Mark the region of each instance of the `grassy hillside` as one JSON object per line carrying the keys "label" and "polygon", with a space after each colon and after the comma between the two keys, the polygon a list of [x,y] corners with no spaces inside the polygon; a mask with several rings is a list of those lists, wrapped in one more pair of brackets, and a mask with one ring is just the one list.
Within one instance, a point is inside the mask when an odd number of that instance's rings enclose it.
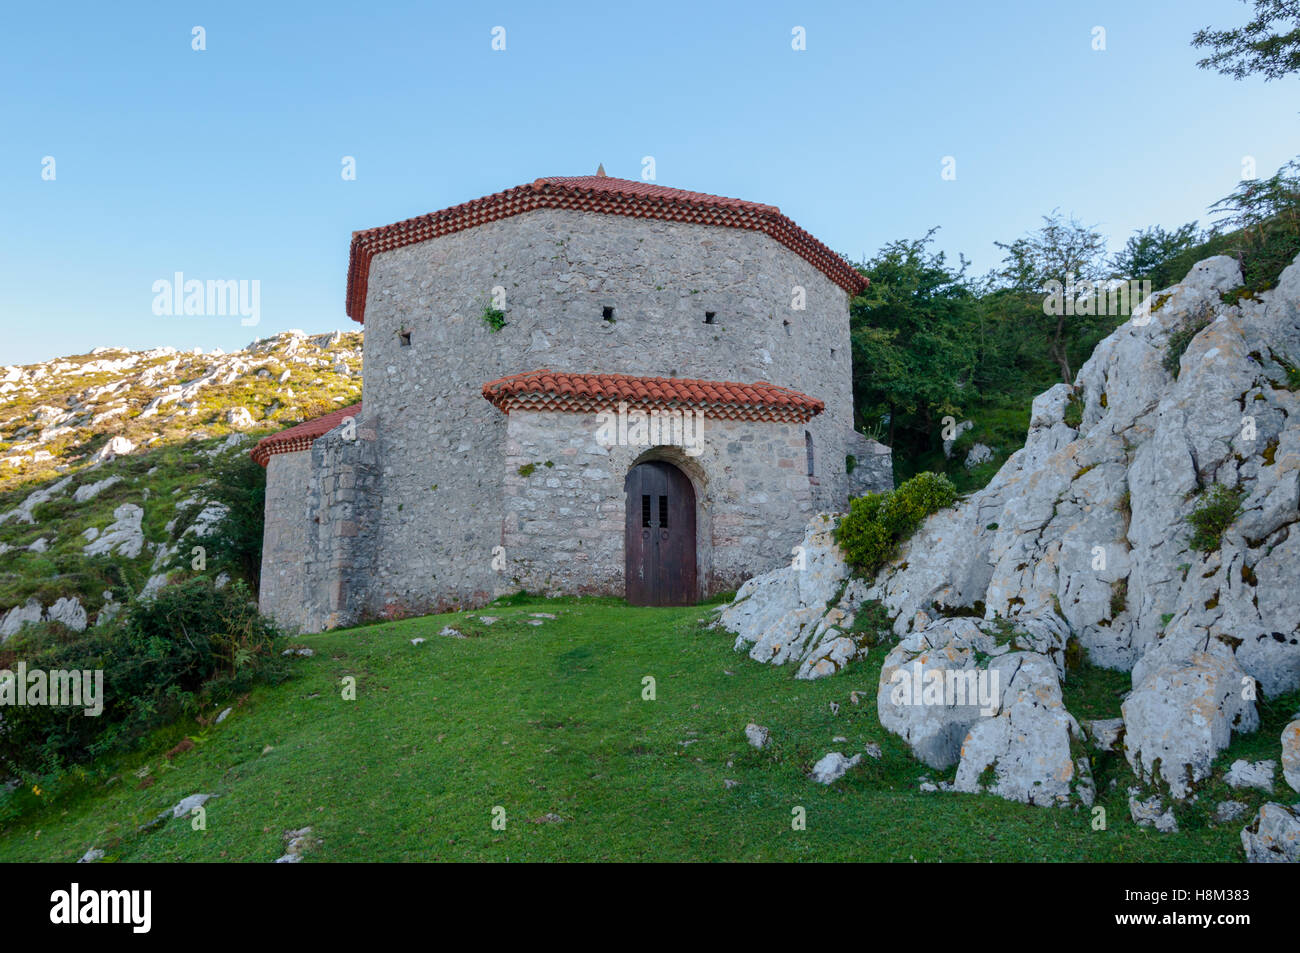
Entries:
{"label": "grassy hillside", "polygon": [[[313,828],[305,860],[577,860],[1228,861],[1241,859],[1240,822],[1216,828],[1207,823],[1212,800],[1189,809],[1182,834],[1161,835],[1131,824],[1123,792],[1131,777],[1118,755],[1094,764],[1109,830],[1093,831],[1088,813],[1013,804],[994,797],[919,791],[920,778],[946,779],[913,760],[902,742],[880,728],[873,697],[885,648],[829,679],[809,683],[733,652],[729,636],[700,628],[708,608],[629,608],[613,600],[516,598],[478,613],[433,616],[310,636],[286,644],[313,648],[289,683],[253,690],[220,725],[177,724],[159,734],[138,754],[70,774],[59,791],[19,788],[0,796],[0,860],[72,861],[91,848],[105,849],[107,861],[271,861],[284,853],[286,831]],[[1076,681],[1067,700],[1089,718],[1118,714],[1119,697],[1109,672]],[[813,762],[829,751],[859,752],[872,741],[884,750],[828,789],[805,778]],[[207,804],[206,830],[194,830],[186,817],[140,833],[159,812],[198,792],[219,795]],[[1280,707],[1258,735],[1238,742],[1220,758],[1220,766],[1278,745]],[[771,728],[773,742],[761,752],[748,746],[742,730],[751,720]],[[1265,797],[1255,792],[1234,792],[1254,812]],[[807,830],[790,827],[796,805],[807,809]],[[341,681],[356,678],[356,701],[342,700]],[[656,700],[642,700],[644,677],[655,678]],[[505,808],[506,829],[491,827],[493,807]],[[450,625],[470,637],[439,636]]]}

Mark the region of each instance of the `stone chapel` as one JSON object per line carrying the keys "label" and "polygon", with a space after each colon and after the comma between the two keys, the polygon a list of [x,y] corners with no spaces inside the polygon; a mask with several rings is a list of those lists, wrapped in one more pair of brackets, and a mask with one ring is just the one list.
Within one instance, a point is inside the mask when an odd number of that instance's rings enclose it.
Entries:
{"label": "stone chapel", "polygon": [[890,450],[854,431],[848,302],[868,284],[852,266],[772,206],[610,177],[546,177],[447,209],[352,235],[346,312],[364,328],[363,402],[267,437],[251,453],[268,470],[261,609],[294,630],[317,631],[366,619],[474,607],[511,592],[614,595],[636,604],[691,604],[790,560],[814,512],[844,510],[850,497],[892,487]]}

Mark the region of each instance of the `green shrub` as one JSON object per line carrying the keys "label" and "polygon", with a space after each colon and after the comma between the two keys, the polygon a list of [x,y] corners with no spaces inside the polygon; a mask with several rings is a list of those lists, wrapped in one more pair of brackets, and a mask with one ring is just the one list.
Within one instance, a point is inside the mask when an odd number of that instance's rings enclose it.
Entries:
{"label": "green shrub", "polygon": [[240,581],[219,590],[207,579],[197,578],[160,590],[154,598],[132,602],[114,625],[98,627],[76,638],[44,630],[26,636],[18,646],[6,646],[5,667],[12,669],[18,660],[25,662],[27,671],[103,671],[102,714],[87,717],[84,707],[27,706],[6,708],[0,726],[0,766],[12,775],[49,775],[110,752],[128,750],[143,734],[182,715],[195,713],[202,703],[244,691],[257,681],[279,682],[289,675],[288,662],[272,651],[278,628],[259,614],[246,587]]}
{"label": "green shrub", "polygon": [[871,575],[890,558],[900,542],[910,537],[927,515],[954,503],[957,491],[946,476],[928,472],[919,474],[890,492],[871,494],[851,500],[849,511],[836,526],[833,536],[846,553],[847,562],[862,575]]}
{"label": "green shrub", "polygon": [[1063,416],[1063,420],[1066,425],[1076,429],[1082,425],[1085,403],[1082,397],[1077,393],[1071,395],[1065,409]]}
{"label": "green shrub", "polygon": [[1220,484],[1215,484],[1208,489],[1187,519],[1193,528],[1193,534],[1189,543],[1192,549],[1204,552],[1211,552],[1219,549],[1223,534],[1241,512],[1241,501],[1245,492],[1240,489],[1232,489]]}
{"label": "green shrub", "polygon": [[484,323],[488,328],[490,333],[495,333],[499,331],[506,325],[505,314],[502,310],[495,308],[490,304],[485,305],[481,316]]}

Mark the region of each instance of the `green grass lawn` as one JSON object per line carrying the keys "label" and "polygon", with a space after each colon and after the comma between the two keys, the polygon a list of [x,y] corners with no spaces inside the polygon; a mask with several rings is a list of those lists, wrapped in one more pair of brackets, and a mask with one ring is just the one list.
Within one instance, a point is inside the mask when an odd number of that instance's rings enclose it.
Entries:
{"label": "green grass lawn", "polygon": [[[1098,766],[1108,830],[1093,831],[1089,812],[1018,805],[989,796],[919,792],[918,778],[950,779],[914,761],[902,741],[880,729],[874,693],[885,648],[827,680],[807,682],[733,652],[727,634],[699,628],[709,608],[631,608],[607,599],[521,600],[482,611],[501,619],[490,627],[472,620],[478,613],[431,616],[300,638],[316,655],[296,660],[297,678],[251,692],[222,724],[203,729],[193,722],[161,732],[139,754],[96,769],[57,792],[19,789],[0,799],[0,860],[74,861],[92,846],[105,849],[109,861],[270,861],[284,853],[284,831],[310,826],[321,842],[306,861],[563,860],[1239,861],[1239,823],[1166,836],[1137,827],[1129,820],[1123,780],[1108,793],[1107,780],[1128,772],[1118,755]],[[812,763],[829,751],[858,752],[870,741],[884,750],[828,789],[805,778]],[[182,798],[200,792],[220,795],[207,804],[206,830],[195,830],[187,817],[142,834],[136,829]],[[752,720],[771,728],[773,742],[761,753],[748,746],[742,729]],[[198,743],[169,760],[163,754],[187,733]],[[356,679],[356,701],[342,699],[341,680]],[[792,830],[794,808],[806,810],[806,830]],[[467,639],[438,636],[445,625],[460,627]],[[655,700],[642,700],[646,676],[655,679]],[[505,809],[505,830],[491,826],[497,807]]]}

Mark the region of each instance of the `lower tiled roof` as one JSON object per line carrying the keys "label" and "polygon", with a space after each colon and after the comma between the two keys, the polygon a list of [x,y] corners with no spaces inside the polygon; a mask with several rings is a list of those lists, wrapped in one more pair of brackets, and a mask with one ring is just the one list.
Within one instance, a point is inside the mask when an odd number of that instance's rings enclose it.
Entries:
{"label": "lower tiled roof", "polygon": [[361,412],[362,404],[358,403],[305,422],[264,438],[258,442],[250,453],[253,460],[265,468],[272,454],[295,452],[309,449],[315,440],[341,424],[346,417],[357,417]]}
{"label": "lower tiled roof", "polygon": [[537,410],[586,413],[614,409],[621,401],[636,409],[701,409],[709,417],[720,419],[805,422],[824,410],[824,402],[801,393],[765,382],[744,383],[612,374],[571,374],[542,369],[486,382],[482,389],[483,396],[506,414],[514,410]]}

